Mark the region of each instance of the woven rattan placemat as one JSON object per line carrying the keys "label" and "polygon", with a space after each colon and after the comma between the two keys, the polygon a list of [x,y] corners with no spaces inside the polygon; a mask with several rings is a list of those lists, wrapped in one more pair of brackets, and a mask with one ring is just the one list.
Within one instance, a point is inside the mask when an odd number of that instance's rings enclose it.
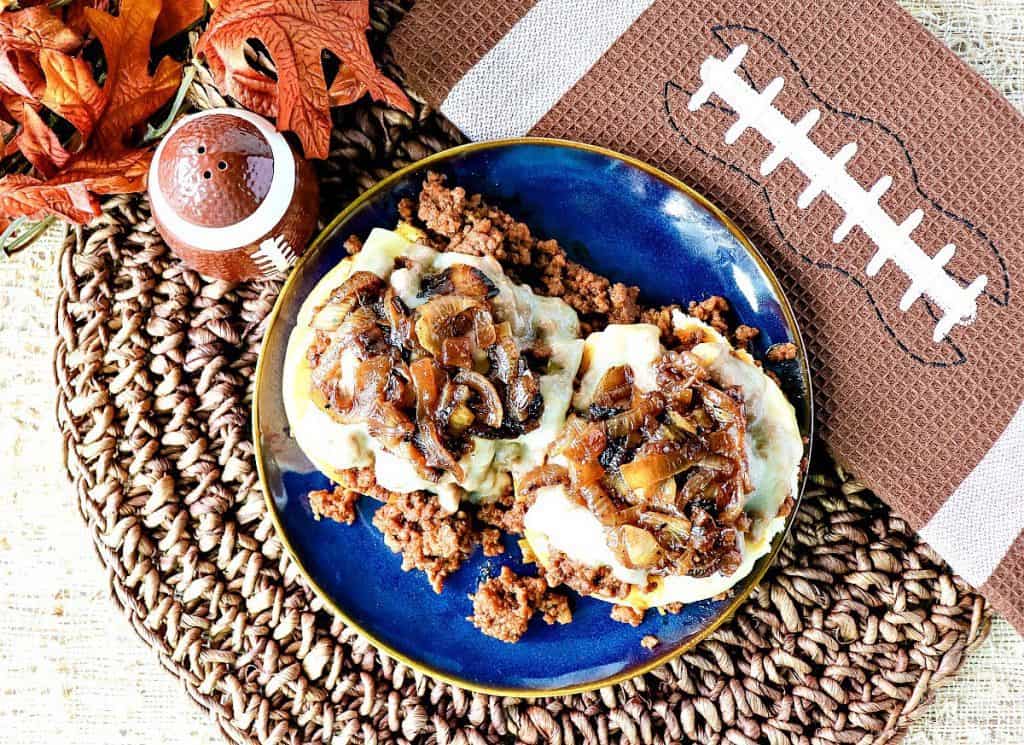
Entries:
{"label": "woven rattan placemat", "polygon": [[[527,701],[472,694],[432,680],[386,658],[324,610],[286,555],[266,513],[254,463],[249,423],[253,375],[264,323],[280,286],[275,283],[232,285],[205,279],[176,262],[156,235],[143,197],[113,198],[92,226],[70,232],[61,256],[55,365],[60,426],[79,508],[106,569],[114,600],[165,667],[232,741],[267,743],[421,742],[458,743],[509,742],[884,743],[897,739],[989,628],[986,605],[872,495],[824,461],[817,463],[793,532],[775,568],[735,618],[692,652],[641,678],[600,691],[563,698]],[[422,107],[416,119],[364,102],[337,112],[332,157],[321,169],[325,216],[389,171],[459,140],[450,126]],[[199,107],[221,103],[208,78],[200,76],[190,95]],[[380,37],[402,8],[381,2],[374,7],[375,36]]]}

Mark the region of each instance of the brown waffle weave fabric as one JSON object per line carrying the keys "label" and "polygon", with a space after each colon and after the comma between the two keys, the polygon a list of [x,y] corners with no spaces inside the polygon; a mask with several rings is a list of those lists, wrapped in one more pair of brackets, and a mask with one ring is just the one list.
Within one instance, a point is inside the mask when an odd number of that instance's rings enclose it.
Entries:
{"label": "brown waffle weave fabric", "polygon": [[[242,743],[543,743],[879,743],[895,741],[988,630],[987,606],[865,488],[824,462],[817,464],[795,528],[773,571],[735,618],[693,651],[641,678],[588,694],[530,701],[475,695],[432,680],[382,656],[323,608],[286,555],[267,514],[256,474],[249,424],[253,374],[264,323],[280,287],[275,283],[231,285],[204,279],[174,260],[155,232],[144,198],[119,196],[106,204],[104,217],[70,235],[61,256],[55,363],[59,422],[80,511],[108,573],[111,595],[134,629],[230,741]],[[396,167],[454,143],[458,136],[447,123],[422,106],[411,119],[365,102],[339,112],[331,159],[322,172],[327,214]],[[199,105],[220,103],[215,92],[201,80],[191,94]],[[385,29],[398,7],[376,5],[375,25]]]}

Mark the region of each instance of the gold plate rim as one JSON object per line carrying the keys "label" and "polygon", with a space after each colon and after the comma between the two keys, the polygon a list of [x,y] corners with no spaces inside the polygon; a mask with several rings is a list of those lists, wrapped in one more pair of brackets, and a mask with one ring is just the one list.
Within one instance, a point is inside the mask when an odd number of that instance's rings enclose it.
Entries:
{"label": "gold plate rim", "polygon": [[282,306],[302,266],[313,258],[353,213],[375,196],[410,174],[464,153],[527,144],[578,149],[610,157],[637,168],[682,192],[712,213],[744,247],[767,277],[781,302],[783,315],[799,346],[799,362],[807,393],[803,409],[806,424],[805,463],[810,461],[813,440],[814,408],[809,362],[797,319],[784,290],[762,254],[736,224],[706,197],[684,182],[638,159],[603,147],[556,138],[538,137],[516,137],[463,144],[440,151],[401,168],[378,182],[358,196],[325,226],[292,269],[281,289],[268,318],[258,357],[253,391],[251,423],[256,464],[265,504],[278,538],[306,582],[321,600],[335,615],[369,641],[375,648],[416,671],[446,683],[472,691],[491,695],[524,698],[568,695],[591,691],[642,675],[691,650],[729,620],[754,591],[774,562],[792,526],[806,487],[807,468],[801,476],[798,495],[784,528],[774,539],[770,552],[759,559],[748,576],[748,584],[709,624],[684,642],[626,671],[583,684],[552,689],[507,688],[487,686],[446,674],[395,650],[348,616],[310,574],[299,558],[285,532],[266,477],[262,444],[259,434],[259,401],[265,375],[265,347],[278,318]]}

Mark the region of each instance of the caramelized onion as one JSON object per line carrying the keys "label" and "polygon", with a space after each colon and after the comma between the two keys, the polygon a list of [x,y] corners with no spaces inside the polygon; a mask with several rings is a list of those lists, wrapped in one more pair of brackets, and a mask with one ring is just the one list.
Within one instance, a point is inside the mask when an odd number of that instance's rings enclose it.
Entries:
{"label": "caramelized onion", "polygon": [[365,271],[356,271],[341,285],[332,291],[326,303],[315,312],[312,324],[314,328],[333,332],[349,312],[358,305],[365,305],[376,299],[385,288],[385,281],[375,274]]}
{"label": "caramelized onion", "polygon": [[677,496],[677,508],[682,509],[686,504],[696,500],[707,500],[714,501],[719,490],[718,486],[714,483],[717,475],[714,471],[706,469],[697,469],[688,474],[686,480]]}
{"label": "caramelized onion", "polygon": [[519,350],[511,333],[509,322],[503,322],[494,327],[496,340],[489,350],[489,355],[493,372],[497,379],[505,385],[509,385],[517,374],[519,370],[520,355]]}
{"label": "caramelized onion", "polygon": [[366,422],[371,435],[378,438],[388,447],[392,447],[413,434],[416,426],[397,406],[386,398],[386,393],[393,374],[393,363],[388,357],[378,356],[361,362],[356,373],[354,387],[354,395],[347,411],[335,412],[336,417],[343,422]]}
{"label": "caramelized onion", "polygon": [[440,272],[423,278],[418,298],[430,298],[440,295],[461,295],[482,300],[492,298],[498,294],[498,289],[485,273],[478,269],[467,264],[456,263]]}
{"label": "caramelized onion", "polygon": [[650,419],[659,415],[664,410],[665,400],[658,392],[652,392],[644,397],[634,408],[609,418],[605,422],[608,433],[611,437],[623,437],[639,431]]}
{"label": "caramelized onion", "polygon": [[655,511],[647,511],[640,517],[640,524],[656,532],[667,533],[675,545],[684,545],[689,542],[693,528],[691,521],[680,515],[672,515]]}
{"label": "caramelized onion", "polygon": [[417,319],[415,325],[415,333],[420,344],[432,355],[439,356],[445,339],[463,335],[468,325],[462,316],[466,311],[479,306],[479,301],[466,297],[444,295],[433,298],[417,309]]}
{"label": "caramelized onion", "polygon": [[668,478],[663,481],[644,491],[644,501],[649,505],[658,509],[675,509],[676,505],[677,488],[674,478]]}
{"label": "caramelized onion", "polygon": [[520,365],[522,370],[507,387],[507,401],[510,414],[514,420],[521,423],[538,416],[543,403],[543,399],[540,394],[539,383],[536,377],[526,367],[521,360]]}
{"label": "caramelized onion", "polygon": [[547,463],[533,469],[526,474],[519,483],[519,493],[526,493],[533,490],[557,484],[569,484],[569,473],[562,465]]}
{"label": "caramelized onion", "polygon": [[690,435],[697,435],[698,431],[698,426],[692,417],[684,414],[674,408],[669,408],[667,413],[668,421],[675,429]]}
{"label": "caramelized onion", "polygon": [[504,412],[500,396],[491,381],[481,374],[471,370],[460,369],[453,379],[455,383],[464,385],[477,394],[478,402],[475,408],[476,413],[480,415],[487,426],[496,429],[501,426],[504,416]]}
{"label": "caramelized onion", "polygon": [[474,346],[472,340],[468,335],[443,339],[438,357],[442,364],[448,367],[473,368],[473,352]]}
{"label": "caramelized onion", "polygon": [[605,526],[613,526],[618,524],[618,509],[603,486],[596,482],[580,484],[573,492],[578,498]]}
{"label": "caramelized onion", "polygon": [[415,361],[409,367],[410,375],[416,395],[416,411],[418,419],[431,419],[436,416],[440,406],[441,397],[447,380],[447,376],[442,367],[433,359],[426,357]]}
{"label": "caramelized onion", "polygon": [[618,547],[622,550],[617,552],[626,567],[636,569],[647,569],[653,567],[659,560],[661,553],[661,548],[651,531],[631,525],[623,525],[616,529]]}
{"label": "caramelized onion", "polygon": [[413,435],[415,427],[408,417],[393,404],[389,402],[382,402],[370,412],[365,417],[369,434],[378,439],[387,447],[391,448]]}
{"label": "caramelized onion", "polygon": [[382,300],[382,314],[388,325],[388,335],[390,344],[398,349],[411,348],[416,346],[413,333],[413,325],[411,317],[403,301],[395,293],[393,288],[389,285]]}
{"label": "caramelized onion", "polygon": [[712,386],[706,384],[701,386],[700,390],[704,407],[712,418],[722,424],[731,424],[737,421],[742,415],[740,405],[726,393]]}
{"label": "caramelized onion", "polygon": [[653,452],[638,454],[634,460],[621,466],[621,473],[628,486],[633,489],[644,489],[649,488],[668,478],[672,477],[695,466],[697,461],[693,448],[681,443],[667,443]]}
{"label": "caramelized onion", "polygon": [[372,309],[367,307],[357,307],[348,314],[336,329],[331,343],[342,349],[351,348],[355,351],[361,359],[365,359],[370,350],[380,353],[379,343],[384,340],[384,334]]}
{"label": "caramelized onion", "polygon": [[442,441],[439,430],[435,422],[427,420],[419,423],[413,440],[418,444],[424,456],[427,465],[451,473],[456,481],[461,481],[464,477],[464,471],[453,455],[446,447]]}
{"label": "caramelized onion", "polygon": [[704,469],[708,469],[713,471],[728,472],[733,470],[735,466],[735,461],[722,455],[709,453],[703,456],[696,461],[696,465]]}
{"label": "caramelized onion", "polygon": [[589,423],[584,420],[574,417],[568,422],[564,433],[565,437],[559,445],[560,452],[570,460],[575,462],[596,461],[607,445],[607,438],[603,429],[599,424]]}
{"label": "caramelized onion", "polygon": [[595,389],[591,404],[603,408],[616,408],[631,398],[633,391],[633,372],[631,367],[627,365],[620,365],[609,368],[602,377]]}
{"label": "caramelized onion", "polygon": [[409,369],[416,395],[416,431],[414,439],[423,453],[427,465],[450,472],[458,482],[464,478],[464,472],[454,456],[443,443],[437,423],[442,394],[447,382],[447,376],[439,364],[431,358],[425,356],[410,365]]}

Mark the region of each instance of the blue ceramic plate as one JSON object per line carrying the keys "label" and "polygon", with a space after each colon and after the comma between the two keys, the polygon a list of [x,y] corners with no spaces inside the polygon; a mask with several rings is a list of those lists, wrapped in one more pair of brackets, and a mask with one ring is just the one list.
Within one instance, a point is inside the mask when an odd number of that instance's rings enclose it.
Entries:
{"label": "blue ceramic plate", "polygon": [[[279,298],[269,324],[258,368],[253,412],[258,469],[277,530],[312,587],[335,612],[390,655],[430,675],[474,690],[520,696],[573,692],[609,684],[647,670],[696,644],[734,612],[765,573],[783,537],[726,600],[694,603],[675,616],[652,612],[638,629],[610,620],[608,603],[576,597],[572,624],[548,627],[537,618],[520,643],[509,645],[483,635],[464,619],[471,614],[470,594],[482,578],[496,574],[504,563],[526,572],[514,541],[506,539],[507,555],[492,560],[477,554],[447,580],[443,594],[435,595],[420,572],[402,572],[399,557],[388,549],[370,522],[377,503],[365,498],[359,506],[359,519],[352,527],[313,518],[306,494],[330,483],[305,458],[288,432],[280,389],[286,344],[302,301],[320,278],[346,256],[342,243],[351,233],[364,237],[375,227],[394,227],[399,199],[416,195],[428,169],[448,174],[449,182],[479,193],[528,224],[536,236],[556,238],[574,259],[612,279],[639,286],[647,303],[685,302],[717,294],[728,297],[740,322],[760,328],[755,354],[776,343],[791,341],[803,349],[791,309],[765,262],[735,226],[692,189],[642,163],[605,150],[562,141],[523,139],[466,145],[433,156],[393,174],[360,197],[331,223],[294,269]],[[811,399],[806,359],[773,367],[799,414],[803,434],[811,434]],[[654,651],[642,648],[639,642],[648,633],[660,639]]]}

